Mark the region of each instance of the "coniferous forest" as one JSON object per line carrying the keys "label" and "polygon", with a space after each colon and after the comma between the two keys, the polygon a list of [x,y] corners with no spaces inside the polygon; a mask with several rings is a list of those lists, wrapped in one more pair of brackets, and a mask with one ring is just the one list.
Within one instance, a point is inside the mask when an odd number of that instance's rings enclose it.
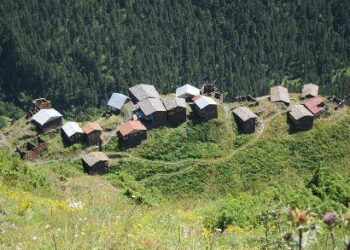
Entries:
{"label": "coniferous forest", "polygon": [[24,109],[31,98],[46,96],[54,102],[55,107],[63,111],[77,111],[94,106],[103,106],[112,92],[125,92],[128,86],[142,82],[156,85],[160,92],[173,92],[176,86],[189,82],[198,85],[204,82],[215,83],[226,96],[228,100],[240,94],[266,95],[271,84],[280,83],[287,85],[291,91],[300,91],[300,85],[305,82],[315,82],[321,86],[322,94],[333,94],[344,96],[350,92],[350,1],[344,0],[234,0],[182,0],[174,1],[152,0],[146,1],[124,0],[46,0],[2,0],[0,4],[0,72],[1,102],[14,104]]}

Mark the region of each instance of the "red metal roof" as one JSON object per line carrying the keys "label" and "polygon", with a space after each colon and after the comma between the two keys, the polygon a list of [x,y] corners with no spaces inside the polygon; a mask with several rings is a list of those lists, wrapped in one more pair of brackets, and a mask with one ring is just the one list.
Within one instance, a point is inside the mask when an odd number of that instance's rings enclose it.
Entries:
{"label": "red metal roof", "polygon": [[120,125],[118,129],[119,133],[123,136],[125,136],[131,133],[136,130],[139,131],[145,131],[148,129],[138,120],[130,120],[132,121],[128,121]]}
{"label": "red metal roof", "polygon": [[321,96],[318,96],[314,97],[305,101],[303,104],[313,115],[318,114],[321,110],[321,108],[319,107],[323,102],[323,97]]}

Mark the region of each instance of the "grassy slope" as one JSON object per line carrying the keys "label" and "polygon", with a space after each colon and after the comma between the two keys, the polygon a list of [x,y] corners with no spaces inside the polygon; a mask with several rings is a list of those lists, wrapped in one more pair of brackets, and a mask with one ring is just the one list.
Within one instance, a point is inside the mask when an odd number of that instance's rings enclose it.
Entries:
{"label": "grassy slope", "polygon": [[[60,249],[121,248],[163,249],[176,248],[237,247],[244,249],[259,244],[264,232],[256,219],[258,213],[289,204],[295,204],[305,208],[310,207],[317,213],[333,207],[344,211],[344,204],[329,195],[325,197],[315,196],[307,184],[317,169],[325,165],[335,183],[344,188],[350,180],[348,165],[350,161],[350,112],[344,109],[340,115],[335,114],[316,120],[314,130],[296,134],[289,134],[284,115],[279,115],[267,122],[270,118],[285,110],[281,106],[264,103],[254,111],[260,110],[264,131],[257,140],[258,135],[238,135],[230,117],[221,110],[219,119],[205,124],[187,124],[175,129],[163,129],[152,131],[147,142],[140,147],[122,152],[130,157],[114,161],[113,172],[104,178],[85,176],[78,160],[60,161],[30,166],[19,174],[23,184],[15,183],[0,186],[1,211],[0,220],[0,246],[11,249],[21,245],[23,249],[44,248],[53,248],[55,243]],[[46,156],[44,160],[54,160],[60,157],[70,157],[82,150],[78,145],[76,149],[60,148],[59,136],[48,137],[52,149],[59,151]],[[226,234],[211,233],[207,228],[214,226],[222,210],[230,212],[232,224]],[[123,194],[126,188],[154,205],[135,205]],[[101,120],[102,124],[111,127],[119,118],[113,117],[106,120]],[[68,204],[73,201],[80,201],[84,204],[83,208],[73,209]],[[105,151],[115,150],[117,144],[112,141]],[[6,159],[6,164],[12,167],[15,163]],[[14,126],[25,127],[24,120]],[[340,245],[341,238],[338,234],[336,240]],[[26,182],[29,178],[36,181]],[[24,164],[20,160],[15,164]]]}

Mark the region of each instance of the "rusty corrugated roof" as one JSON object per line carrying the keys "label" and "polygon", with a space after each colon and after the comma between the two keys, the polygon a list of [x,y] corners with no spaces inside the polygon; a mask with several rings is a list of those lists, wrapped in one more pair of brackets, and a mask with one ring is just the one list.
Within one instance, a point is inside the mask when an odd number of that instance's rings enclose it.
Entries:
{"label": "rusty corrugated roof", "polygon": [[323,102],[324,101],[322,96],[317,96],[303,102],[303,104],[313,115],[318,114],[322,109],[319,107]]}
{"label": "rusty corrugated roof", "polygon": [[120,125],[118,129],[119,133],[123,136],[129,135],[131,133],[135,131],[147,131],[147,128],[138,120],[130,120],[132,121],[128,121]]}

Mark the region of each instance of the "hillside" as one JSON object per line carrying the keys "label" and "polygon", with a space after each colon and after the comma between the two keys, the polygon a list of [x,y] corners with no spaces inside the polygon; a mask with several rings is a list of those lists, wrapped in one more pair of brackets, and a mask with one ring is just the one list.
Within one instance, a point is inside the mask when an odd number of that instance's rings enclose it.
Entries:
{"label": "hillside", "polygon": [[103,107],[112,92],[125,92],[128,87],[141,82],[154,84],[163,94],[189,81],[198,86],[203,82],[215,83],[226,95],[229,101],[237,95],[250,93],[255,96],[263,95],[273,83],[283,83],[292,91],[297,91],[303,82],[314,82],[320,85],[324,95],[336,94],[343,97],[349,93],[350,37],[350,2],[343,0],[298,1],[266,1],[262,0],[238,1],[198,0],[173,2],[159,0],[142,2],[127,0],[120,1],[104,0],[66,1],[2,0],[0,4],[0,109],[0,116],[6,116],[9,104],[14,104],[24,110],[29,100],[40,97],[47,97],[55,103],[58,109],[76,118],[89,107]]}
{"label": "hillside", "polygon": [[[0,174],[2,181],[0,188],[1,205],[0,210],[0,246],[4,249],[20,248],[25,249],[51,248],[64,249],[173,249],[203,249],[207,248],[222,249],[250,249],[255,248],[286,249],[287,243],[282,236],[289,232],[295,232],[294,224],[288,221],[288,206],[312,210],[312,223],[316,223],[317,228],[309,233],[317,231],[317,242],[311,239],[307,242],[310,249],[330,249],[332,244],[328,239],[327,227],[322,223],[322,215],[328,211],[335,211],[340,225],[334,230],[335,244],[343,247],[344,236],[350,232],[342,225],[350,200],[349,191],[350,174],[349,170],[350,154],[350,111],[348,106],[334,111],[334,104],[329,102],[330,111],[316,119],[312,130],[298,133],[290,133],[286,118],[287,107],[262,100],[259,106],[251,108],[260,115],[256,133],[249,135],[239,134],[230,110],[240,103],[225,103],[220,106],[218,118],[205,123],[190,120],[176,128],[162,128],[149,131],[148,139],[138,147],[125,150],[113,136],[104,150],[112,159],[111,172],[104,176],[89,176],[84,173],[80,159],[82,154],[97,149],[93,147],[86,148],[78,144],[72,147],[62,147],[60,134],[51,134],[43,136],[49,146],[49,152],[35,161],[27,162],[11,156],[17,146],[35,134],[33,128],[24,118],[1,130]],[[103,135],[107,141],[113,130],[121,120],[120,116],[102,117],[94,117],[105,130]],[[267,222],[262,215],[269,215]]]}

